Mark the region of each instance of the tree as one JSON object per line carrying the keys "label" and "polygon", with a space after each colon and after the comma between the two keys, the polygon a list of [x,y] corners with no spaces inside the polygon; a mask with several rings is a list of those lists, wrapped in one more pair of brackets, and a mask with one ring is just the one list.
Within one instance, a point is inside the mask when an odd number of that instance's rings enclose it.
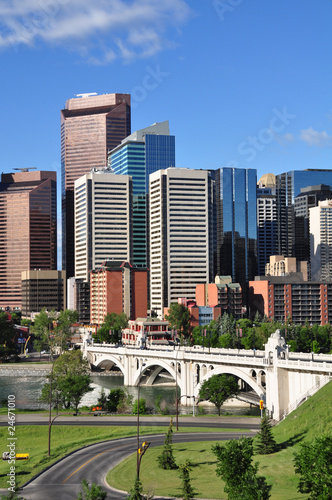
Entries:
{"label": "tree", "polygon": [[189,338],[190,334],[190,320],[191,316],[188,308],[182,304],[176,303],[172,303],[169,309],[169,314],[164,316],[169,323],[170,327],[176,329],[178,334],[182,341]]}
{"label": "tree", "polygon": [[265,412],[263,416],[260,423],[260,432],[257,434],[256,451],[259,454],[269,454],[273,453],[277,451],[277,445],[273,435],[271,426],[268,417]]}
{"label": "tree", "polygon": [[199,399],[204,400],[208,400],[213,403],[214,403],[217,408],[219,417],[220,415],[220,409],[223,403],[229,398],[238,394],[239,390],[238,384],[235,378],[230,375],[222,374],[220,375],[213,375],[208,379],[204,381],[199,391]]}
{"label": "tree", "polygon": [[[141,415],[147,413],[147,410],[146,401],[144,398],[140,398],[139,401],[139,414]],[[138,404],[138,400],[136,399],[134,402],[132,410],[133,415],[137,415]]]}
{"label": "tree", "polygon": [[185,500],[190,500],[194,498],[195,496],[195,491],[193,487],[191,485],[189,472],[193,469],[191,469],[191,464],[189,460],[185,460],[187,461],[183,464],[179,465],[180,472],[180,476],[182,480],[182,498]]}
{"label": "tree", "polygon": [[145,498],[143,494],[143,491],[142,484],[139,478],[136,476],[133,489],[130,490],[129,495],[127,498],[127,500],[144,500]]}
{"label": "tree", "polygon": [[299,492],[309,494],[309,499],[314,500],[330,500],[332,496],[332,436],[328,435],[317,438],[312,442],[302,444],[300,452],[294,454],[295,472],[300,475],[300,479],[298,489]]}
{"label": "tree", "polygon": [[118,388],[110,391],[108,396],[105,395],[104,389],[102,389],[101,394],[98,400],[98,406],[101,406],[103,410],[113,413],[117,412],[121,410],[121,411],[127,406],[131,403],[132,398],[124,389]]}
{"label": "tree", "polygon": [[175,461],[173,454],[172,440],[173,426],[173,422],[171,418],[169,427],[164,442],[164,447],[161,454],[157,459],[160,468],[167,470],[172,470],[178,468]]}
{"label": "tree", "polygon": [[[65,408],[74,407],[76,414],[79,403],[84,394],[92,390],[91,385],[91,378],[89,374],[89,365],[87,361],[83,359],[81,351],[74,350],[63,353],[54,363],[53,373],[47,377],[50,379],[52,375],[52,403],[56,402]],[[42,394],[42,400],[48,402],[50,397],[50,382],[43,387]]]}
{"label": "tree", "polygon": [[90,488],[88,481],[84,479],[83,479],[81,484],[83,492],[78,494],[77,500],[105,500],[107,496],[107,492],[101,488],[101,486],[94,483],[92,483]]}
{"label": "tree", "polygon": [[104,342],[109,343],[117,343],[121,339],[122,333],[122,329],[127,328],[128,324],[128,317],[123,313],[119,314],[113,313],[108,313],[104,318],[104,322],[98,330],[94,336],[94,340],[100,343]]}
{"label": "tree", "polygon": [[69,310],[61,311],[58,316],[54,310],[48,312],[44,308],[35,318],[34,324],[31,328],[31,332],[35,334],[34,347],[39,351],[46,349],[54,353],[57,347],[61,352],[68,348],[69,339],[71,335],[71,325],[78,320],[78,315],[77,311]]}
{"label": "tree", "polygon": [[0,360],[4,361],[13,354],[17,354],[16,346],[14,341],[16,333],[13,325],[8,316],[6,312],[0,312]]}
{"label": "tree", "polygon": [[211,447],[218,460],[216,474],[222,478],[225,482],[225,486],[224,490],[227,495],[228,500],[267,500],[270,496],[269,492],[271,488],[265,481],[265,477],[257,476],[258,468],[258,463],[252,463],[253,451],[253,442],[252,438],[241,438],[238,440],[232,440],[224,445],[217,444]]}

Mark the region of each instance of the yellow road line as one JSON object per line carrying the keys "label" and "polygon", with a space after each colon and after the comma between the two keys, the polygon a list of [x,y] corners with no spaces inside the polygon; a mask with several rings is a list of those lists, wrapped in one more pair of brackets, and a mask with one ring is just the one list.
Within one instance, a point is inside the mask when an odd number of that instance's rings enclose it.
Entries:
{"label": "yellow road line", "polygon": [[100,453],[86,462],[77,469],[64,480],[61,484],[63,484],[70,478],[86,465],[93,460],[101,455],[113,450],[114,449],[110,449],[105,451],[101,453]]}

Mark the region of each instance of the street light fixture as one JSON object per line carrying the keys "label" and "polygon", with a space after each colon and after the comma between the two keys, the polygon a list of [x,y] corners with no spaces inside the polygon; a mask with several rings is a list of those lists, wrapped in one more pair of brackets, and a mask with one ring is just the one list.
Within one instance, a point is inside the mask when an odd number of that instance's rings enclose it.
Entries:
{"label": "street light fixture", "polygon": [[142,454],[139,445],[139,414],[140,394],[140,383],[142,368],[147,364],[143,363],[140,368],[138,382],[138,390],[137,411],[137,479],[139,479],[140,467],[141,458],[146,450],[148,446],[144,447],[144,442],[143,445],[143,452]]}

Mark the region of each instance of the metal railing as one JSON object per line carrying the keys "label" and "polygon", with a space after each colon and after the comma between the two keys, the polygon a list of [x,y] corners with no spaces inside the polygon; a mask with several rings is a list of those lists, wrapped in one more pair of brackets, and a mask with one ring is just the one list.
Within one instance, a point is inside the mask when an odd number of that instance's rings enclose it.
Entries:
{"label": "metal railing", "polygon": [[327,375],[320,380],[310,389],[303,394],[293,404],[289,405],[287,409],[280,411],[278,416],[277,416],[270,421],[273,426],[285,419],[289,414],[295,410],[310,397],[313,395],[330,381],[332,380],[332,376]]}

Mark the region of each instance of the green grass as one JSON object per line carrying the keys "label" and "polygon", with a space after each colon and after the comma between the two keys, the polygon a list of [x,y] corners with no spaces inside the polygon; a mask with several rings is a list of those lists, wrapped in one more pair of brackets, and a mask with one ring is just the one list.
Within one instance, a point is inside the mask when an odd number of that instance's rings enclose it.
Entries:
{"label": "green grass", "polygon": [[[29,460],[25,461],[16,461],[15,465],[17,474],[16,478],[17,486],[21,486],[52,463],[71,452],[87,445],[107,440],[131,436],[136,436],[136,426],[129,427],[127,426],[120,427],[116,426],[65,426],[57,425],[52,428],[51,451],[51,457],[47,457],[48,443],[48,426],[21,425],[16,427],[15,431],[16,443],[16,453],[29,453]],[[140,431],[141,435],[157,434],[164,434],[167,428],[158,426],[150,427],[140,426]],[[0,488],[6,488],[6,475],[9,469],[8,462],[0,460]],[[2,445],[1,454],[5,451],[9,436],[7,427],[0,427],[0,441]],[[181,432],[225,432],[227,429],[197,428],[180,428]],[[234,429],[234,432],[242,430],[240,429]]]}
{"label": "green grass", "polygon": [[[259,473],[266,477],[267,483],[272,485],[271,494],[271,500],[304,500],[304,496],[297,492],[298,478],[295,474],[293,464],[293,454],[300,449],[300,442],[311,441],[314,437],[332,432],[332,381],[313,396],[286,419],[273,429],[273,433],[280,448],[278,452],[271,455],[255,455],[253,460],[259,462]],[[225,499],[227,495],[223,493],[224,485],[220,478],[216,476],[216,458],[211,449],[212,443],[199,443],[174,444],[173,448],[175,460],[179,464],[188,459],[193,463],[193,469],[191,473],[192,484],[196,489],[198,498]],[[156,495],[162,495],[176,497],[180,496],[180,489],[181,483],[178,471],[165,471],[156,466],[157,457],[161,453],[162,447],[149,449],[142,460],[141,471],[141,478],[145,492],[152,491]],[[121,490],[126,490],[134,484],[136,469],[136,455],[133,455],[110,471],[107,476],[108,483]]]}

